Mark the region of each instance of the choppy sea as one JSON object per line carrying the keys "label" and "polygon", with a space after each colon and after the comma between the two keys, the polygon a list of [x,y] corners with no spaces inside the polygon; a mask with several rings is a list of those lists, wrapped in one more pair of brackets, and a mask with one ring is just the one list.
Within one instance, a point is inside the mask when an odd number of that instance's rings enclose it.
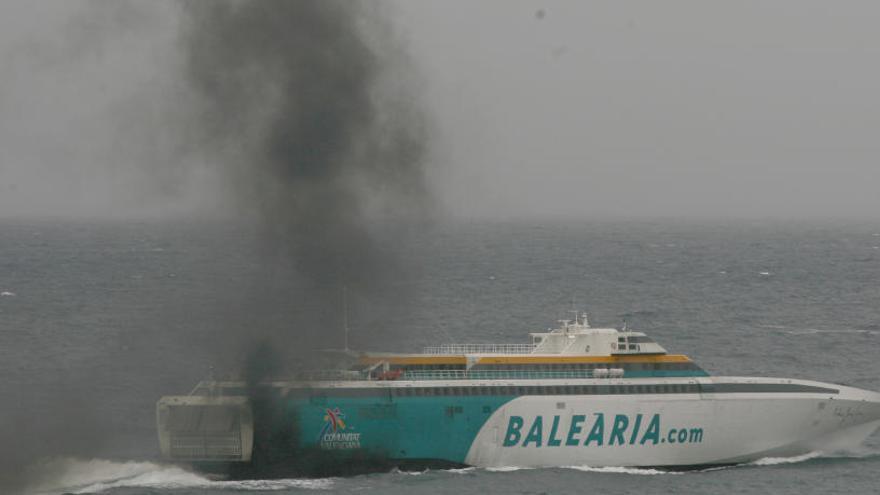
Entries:
{"label": "choppy sea", "polygon": [[[212,367],[223,367],[211,350],[232,316],[267,310],[267,305],[254,305],[255,274],[264,273],[253,229],[238,225],[201,221],[49,221],[1,220],[0,229],[0,455],[9,476],[29,480],[29,487],[0,487],[1,493],[213,494],[243,492],[302,493],[766,493],[787,494],[880,492],[880,437],[873,435],[863,447],[849,452],[817,453],[796,458],[765,459],[746,465],[681,473],[634,469],[573,466],[551,469],[470,469],[381,473],[343,478],[233,481],[213,478],[159,462],[152,410],[159,395],[184,393]],[[385,350],[413,350],[427,344],[455,342],[525,342],[526,333],[551,327],[573,307],[589,311],[593,325],[626,325],[646,332],[671,351],[688,354],[712,374],[802,377],[880,391],[880,222],[828,221],[628,221],[614,222],[453,222],[410,231],[384,244],[406,268],[391,277],[397,289],[410,295],[399,306],[352,304],[352,342],[362,348],[375,348],[380,334]]]}

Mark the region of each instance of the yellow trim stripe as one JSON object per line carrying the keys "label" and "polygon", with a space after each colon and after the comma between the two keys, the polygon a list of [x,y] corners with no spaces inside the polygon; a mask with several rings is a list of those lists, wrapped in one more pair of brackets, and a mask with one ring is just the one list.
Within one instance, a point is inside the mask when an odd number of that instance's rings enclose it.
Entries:
{"label": "yellow trim stripe", "polygon": [[523,356],[502,356],[484,357],[480,358],[477,364],[537,364],[552,363],[556,364],[561,363],[641,363],[645,362],[654,363],[669,363],[690,362],[691,360],[685,355],[634,355],[612,356],[545,356],[525,355]]}

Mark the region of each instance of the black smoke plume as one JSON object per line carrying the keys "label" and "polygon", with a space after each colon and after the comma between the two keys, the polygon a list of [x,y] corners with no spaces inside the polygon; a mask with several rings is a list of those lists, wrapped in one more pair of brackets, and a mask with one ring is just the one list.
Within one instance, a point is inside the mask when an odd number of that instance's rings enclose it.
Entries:
{"label": "black smoke plume", "polygon": [[[15,86],[22,107],[35,102],[36,130],[60,121],[62,139],[41,138],[22,155],[55,170],[76,172],[86,185],[121,176],[138,188],[114,187],[114,196],[177,198],[182,190],[200,204],[206,194],[226,214],[230,205],[256,227],[241,229],[245,236],[257,231],[260,258],[247,280],[235,280],[200,301],[169,302],[161,311],[160,322],[135,321],[119,326],[120,339],[134,350],[98,353],[87,369],[69,369],[10,386],[15,393],[0,410],[0,439],[9,447],[0,454],[0,491],[12,493],[55,476],[43,467],[22,471],[33,459],[72,456],[87,458],[116,456],[119,444],[147,446],[135,451],[155,452],[153,406],[158,394],[184,394],[193,384],[193,369],[210,360],[219,376],[232,369],[252,384],[299,365],[312,348],[342,346],[342,293],[346,287],[352,320],[369,312],[371,324],[352,324],[352,345],[381,341],[394,327],[375,323],[404,319],[376,316],[406,306],[406,291],[394,285],[402,270],[410,270],[386,247],[424,219],[431,208],[424,177],[425,125],[415,94],[410,63],[380,4],[329,0],[190,0],[174,3],[96,0],[58,4],[71,7],[62,29],[39,25],[33,40],[8,51],[0,81],[0,107],[12,101],[3,90]],[[117,391],[96,390],[95,383],[106,383],[108,370],[120,370]],[[195,166],[210,170],[206,185],[187,182]],[[139,51],[131,52],[131,39],[142,39]],[[43,136],[35,130],[21,129],[24,136]],[[216,176],[222,177],[222,191],[216,191]],[[67,186],[66,172],[56,183]],[[181,355],[162,354],[169,347]],[[93,119],[90,107],[102,109]]]}
{"label": "black smoke plume", "polygon": [[183,3],[187,15],[183,33],[188,81],[195,94],[195,146],[221,170],[229,185],[229,200],[259,221],[264,272],[249,304],[264,316],[285,313],[286,317],[250,320],[245,343],[264,359],[248,358],[247,377],[253,380],[273,371],[263,363],[279,359],[267,356],[267,348],[280,353],[287,368],[316,347],[342,347],[342,293],[347,290],[351,299],[377,305],[399,265],[383,246],[388,236],[428,211],[423,166],[426,146],[423,120],[411,92],[408,60],[384,20],[380,4],[329,0],[301,1],[269,0],[252,1],[208,0]]}

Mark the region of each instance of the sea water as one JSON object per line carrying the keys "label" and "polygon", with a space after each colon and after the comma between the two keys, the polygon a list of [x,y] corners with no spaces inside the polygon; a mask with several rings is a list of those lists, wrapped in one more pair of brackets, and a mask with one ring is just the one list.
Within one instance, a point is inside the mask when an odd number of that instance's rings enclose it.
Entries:
{"label": "sea water", "polygon": [[[185,394],[200,378],[236,364],[235,355],[221,352],[223,341],[248,332],[249,324],[284,326],[288,312],[304,309],[265,268],[265,255],[257,229],[230,223],[195,221],[5,221],[0,222],[0,423],[2,446],[36,459],[25,469],[31,474],[30,493],[201,494],[240,492],[304,493],[792,493],[873,493],[880,489],[880,439],[875,435],[863,446],[848,452],[815,453],[793,458],[763,459],[746,465],[681,473],[619,467],[566,466],[552,469],[476,468],[414,472],[395,471],[343,478],[228,481],[159,462],[153,414],[156,400],[163,394]],[[392,256],[384,294],[351,297],[349,305],[352,348],[409,352],[437,343],[524,342],[527,333],[553,327],[573,309],[588,310],[594,326],[619,325],[646,332],[671,352],[688,354],[713,375],[779,376],[820,380],[880,391],[880,222],[826,221],[632,221],[516,222],[482,221],[438,223],[378,242]],[[327,317],[327,347],[338,347],[342,337],[339,314]]]}

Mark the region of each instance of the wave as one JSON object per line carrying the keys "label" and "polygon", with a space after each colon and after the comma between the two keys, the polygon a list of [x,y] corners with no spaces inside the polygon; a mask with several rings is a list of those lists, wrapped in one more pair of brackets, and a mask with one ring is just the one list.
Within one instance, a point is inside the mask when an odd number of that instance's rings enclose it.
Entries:
{"label": "wave", "polygon": [[[564,466],[560,468],[588,472],[633,475],[683,475],[759,466],[769,466],[801,463],[815,459],[849,459],[870,458],[880,456],[880,452],[874,449],[865,449],[858,451],[846,451],[831,453],[816,451],[796,456],[786,457],[765,457],[749,462],[731,465],[713,466],[691,470],[671,470],[651,468],[609,466],[603,467],[581,466]],[[486,468],[485,471],[502,472],[508,472],[538,468],[531,468],[507,466],[507,467]]]}
{"label": "wave", "polygon": [[776,324],[760,324],[756,327],[777,330],[782,330],[785,334],[796,335],[831,334],[859,334],[878,335],[880,332],[874,325],[869,325],[864,328],[851,328],[829,329],[807,328],[789,329],[789,326]]}
{"label": "wave", "polygon": [[65,458],[45,461],[33,467],[41,474],[41,479],[30,487],[27,493],[35,495],[54,495],[64,493],[84,494],[91,493],[98,493],[117,488],[182,489],[195,488],[208,488],[217,490],[242,491],[276,491],[294,488],[305,489],[327,489],[333,486],[334,479],[302,479],[246,480],[234,481],[213,479],[177,467],[147,462],[121,462],[97,459],[89,460]]}
{"label": "wave", "polygon": [[[683,474],[682,472],[670,471],[648,468],[613,466],[595,467],[584,465],[573,465],[571,466],[560,466],[558,469],[566,469],[586,472],[635,475],[650,475],[673,474]],[[483,470],[489,472],[512,472],[525,470],[544,469],[557,469],[556,467],[543,468],[508,466],[488,467]]]}
{"label": "wave", "polygon": [[814,451],[803,455],[788,457],[767,457],[756,460],[744,465],[761,466],[767,466],[798,463],[825,456],[822,452]]}
{"label": "wave", "polygon": [[465,474],[470,473],[476,471],[477,468],[473,467],[467,467],[463,468],[454,468],[443,470],[445,472],[457,474]]}
{"label": "wave", "polygon": [[804,328],[806,329],[784,331],[784,333],[792,335],[802,335],[825,334],[859,334],[878,335],[877,331],[862,329],[824,329]]}
{"label": "wave", "polygon": [[[123,462],[96,459],[90,460],[64,458],[45,461],[33,467],[40,475],[40,482],[32,484],[26,492],[29,495],[47,495],[100,493],[119,488],[137,488],[159,490],[204,489],[223,491],[280,491],[294,489],[326,490],[333,488],[337,480],[333,478],[313,479],[228,480],[214,479],[178,467],[148,462]],[[828,453],[818,451],[791,457],[766,457],[751,462],[728,466],[709,467],[692,471],[682,471],[647,468],[614,466],[596,467],[581,465],[561,466],[562,469],[594,473],[644,476],[661,475],[686,475],[690,473],[702,473],[720,470],[803,463],[814,459],[858,459],[880,457],[880,451],[872,447],[855,451]],[[479,471],[504,473],[540,469],[531,467],[500,466],[481,469]],[[437,472],[460,475],[474,472],[479,468],[470,467],[455,469],[437,470]],[[394,473],[416,476],[424,474],[429,471],[398,471]]]}
{"label": "wave", "polygon": [[528,467],[506,466],[500,466],[494,467],[485,468],[485,471],[492,472],[511,472],[523,470],[527,470],[538,469],[536,468]]}
{"label": "wave", "polygon": [[639,475],[652,475],[675,474],[684,474],[683,472],[677,471],[668,471],[649,468],[621,467],[610,466],[604,467],[578,466],[564,466],[563,469],[569,469],[588,472],[620,474]]}

